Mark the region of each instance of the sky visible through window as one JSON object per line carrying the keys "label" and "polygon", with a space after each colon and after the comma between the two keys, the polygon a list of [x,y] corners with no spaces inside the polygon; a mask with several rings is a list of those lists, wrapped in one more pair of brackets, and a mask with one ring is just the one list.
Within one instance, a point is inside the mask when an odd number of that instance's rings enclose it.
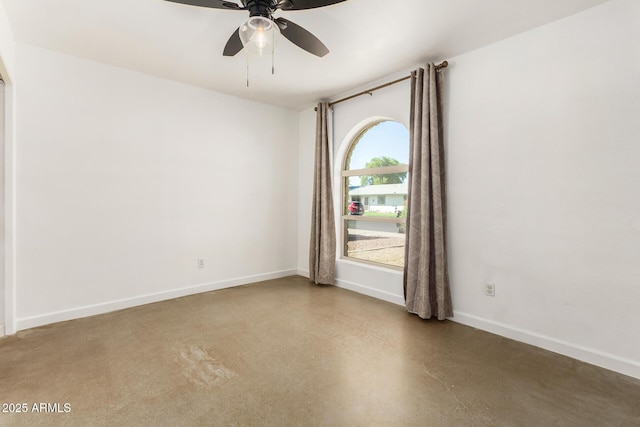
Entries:
{"label": "sky visible through window", "polygon": [[[379,124],[374,126],[366,131],[352,152],[349,169],[360,169],[365,168],[367,164],[372,158],[386,156],[398,160],[400,164],[408,164],[409,154],[409,131],[400,123],[392,121],[384,121]],[[350,180],[350,185],[359,185],[359,177],[352,177]]]}

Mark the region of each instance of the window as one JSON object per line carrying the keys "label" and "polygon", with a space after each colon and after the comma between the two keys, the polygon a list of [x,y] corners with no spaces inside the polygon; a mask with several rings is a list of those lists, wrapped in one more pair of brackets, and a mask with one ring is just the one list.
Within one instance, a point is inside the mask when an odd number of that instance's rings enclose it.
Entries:
{"label": "window", "polygon": [[344,258],[399,268],[403,267],[404,261],[406,202],[408,191],[409,132],[402,124],[392,121],[382,121],[366,128],[354,139],[346,153],[342,173],[342,254]]}

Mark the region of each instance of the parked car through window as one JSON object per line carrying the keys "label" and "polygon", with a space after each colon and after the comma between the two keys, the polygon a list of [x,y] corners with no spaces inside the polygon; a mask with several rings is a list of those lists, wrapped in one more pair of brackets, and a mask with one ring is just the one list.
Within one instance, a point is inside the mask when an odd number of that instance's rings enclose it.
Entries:
{"label": "parked car through window", "polygon": [[349,215],[363,215],[364,213],[364,206],[358,201],[353,201],[349,203],[348,208]]}

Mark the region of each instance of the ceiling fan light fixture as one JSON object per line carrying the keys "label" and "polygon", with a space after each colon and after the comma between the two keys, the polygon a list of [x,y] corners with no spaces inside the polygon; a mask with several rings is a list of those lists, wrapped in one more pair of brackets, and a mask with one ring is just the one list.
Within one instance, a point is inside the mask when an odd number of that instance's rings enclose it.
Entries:
{"label": "ceiling fan light fixture", "polygon": [[271,53],[277,41],[280,32],[278,27],[271,19],[261,16],[252,16],[240,26],[239,33],[240,40],[248,53],[258,56],[262,56],[266,53]]}

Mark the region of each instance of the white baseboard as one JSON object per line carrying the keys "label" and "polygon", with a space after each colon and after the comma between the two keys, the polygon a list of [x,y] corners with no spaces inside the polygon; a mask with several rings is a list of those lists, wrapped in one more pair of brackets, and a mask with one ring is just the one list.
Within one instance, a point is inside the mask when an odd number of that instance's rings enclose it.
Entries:
{"label": "white baseboard", "polygon": [[222,281],[198,285],[118,300],[92,305],[54,312],[31,317],[17,319],[17,330],[22,330],[54,323],[106,313],[114,311],[167,300],[200,293],[223,289],[267,280],[276,279],[297,274],[297,269],[291,269],[261,274],[248,276]]}
{"label": "white baseboard", "polygon": [[[25,318],[17,319],[17,331],[54,323],[111,312],[118,310],[210,291],[218,290],[252,283],[295,275],[309,277],[308,271],[293,269],[243,277],[222,281],[198,285],[167,291],[66,310]],[[454,317],[450,319],[455,322],[538,347],[617,372],[640,379],[640,362],[620,357],[560,340],[530,331],[458,311],[454,311]],[[403,296],[347,281],[338,279],[336,286],[392,303],[404,306]],[[0,324],[0,337],[5,335],[5,327]]]}
{"label": "white baseboard", "polygon": [[373,297],[382,300],[399,305],[404,306],[404,298],[402,295],[398,295],[388,292],[369,287],[364,285],[358,284],[344,280],[336,279],[336,286],[342,288]]}
{"label": "white baseboard", "polygon": [[4,325],[0,325],[0,337],[3,337],[5,334],[5,327]]}
{"label": "white baseboard", "polygon": [[[640,362],[624,358],[597,350],[580,346],[575,344],[540,334],[462,312],[454,310],[454,317],[448,320],[468,326],[544,349],[632,377],[640,379]],[[369,287],[365,285],[358,284],[343,280],[337,279],[336,286],[399,305],[404,306],[404,297]],[[308,271],[298,270],[298,275],[309,277]]]}
{"label": "white baseboard", "polygon": [[454,311],[454,317],[450,320],[485,331],[544,349],[629,376],[640,379],[640,362],[620,357],[593,349],[587,348],[540,334],[458,311]]}
{"label": "white baseboard", "polygon": [[[349,290],[385,301],[404,306],[404,298],[402,295],[398,295],[363,285],[340,279],[336,279],[335,286],[341,288]],[[304,277],[309,278],[310,275],[308,270],[302,270],[298,269],[297,274]]]}

